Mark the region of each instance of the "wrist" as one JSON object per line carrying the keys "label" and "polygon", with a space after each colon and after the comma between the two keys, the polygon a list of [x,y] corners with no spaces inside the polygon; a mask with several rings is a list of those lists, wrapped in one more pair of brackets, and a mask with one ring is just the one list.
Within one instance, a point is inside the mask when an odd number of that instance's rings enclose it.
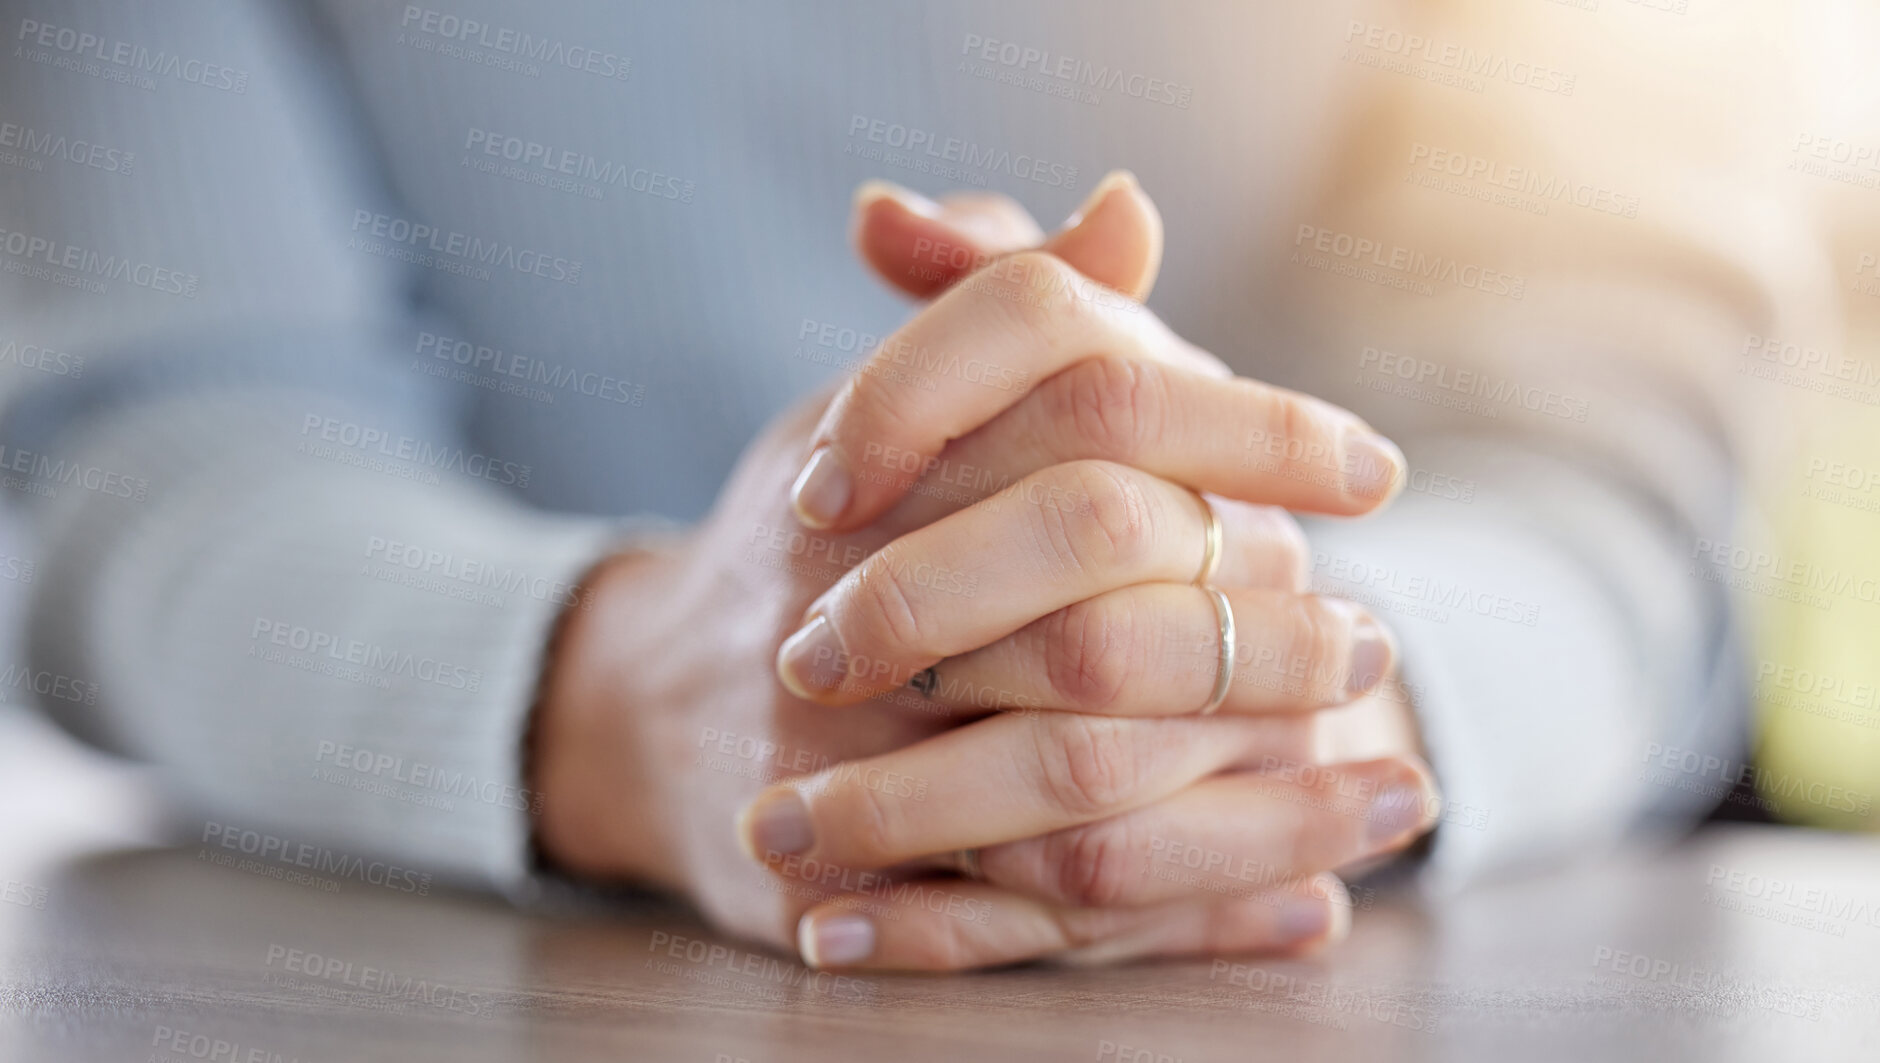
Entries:
{"label": "wrist", "polygon": [[655,633],[673,562],[672,554],[657,549],[626,552],[604,559],[587,574],[550,643],[533,724],[528,768],[541,804],[535,827],[536,850],[554,868],[586,878],[624,880],[675,890],[683,889],[678,847],[667,828],[677,820],[667,810],[656,729],[666,714],[657,692],[644,680],[659,669]]}

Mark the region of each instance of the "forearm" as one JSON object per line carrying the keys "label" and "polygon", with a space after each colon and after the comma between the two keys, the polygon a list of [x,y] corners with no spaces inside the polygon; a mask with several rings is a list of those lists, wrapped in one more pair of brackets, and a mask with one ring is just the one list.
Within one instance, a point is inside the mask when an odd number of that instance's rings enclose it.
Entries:
{"label": "forearm", "polygon": [[[1309,219],[1322,231],[1352,233],[1506,283],[1486,286],[1440,282],[1410,291],[1294,269],[1286,293],[1303,358],[1291,383],[1345,403],[1405,449],[1413,480],[1388,513],[1357,526],[1317,528],[1321,587],[1380,595],[1382,614],[1404,640],[1404,665],[1437,771],[1455,808],[1439,833],[1431,874],[1455,880],[1510,863],[1571,857],[1643,825],[1688,826],[1725,795],[1715,783],[1656,768],[1653,752],[1674,749],[1739,765],[1745,760],[1747,716],[1735,605],[1698,545],[1736,538],[1743,485],[1764,445],[1771,399],[1744,376],[1746,338],[1771,335],[1816,344],[1830,289],[1798,186],[1734,164],[1779,133],[1789,102],[1765,93],[1735,121],[1667,145],[1662,100],[1646,83],[1667,67],[1725,69],[1783,34],[1781,25],[1748,19],[1693,50],[1687,37],[1513,19],[1471,27],[1516,49],[1542,41],[1564,61],[1603,69],[1581,87],[1635,109],[1635,122],[1602,122],[1596,136],[1564,117],[1539,93],[1407,98],[1354,137]],[[1501,166],[1569,169],[1629,194],[1633,209],[1622,217],[1560,206],[1521,222],[1471,196],[1443,195],[1420,180],[1441,157],[1497,160]],[[1767,86],[1719,75],[1719,92],[1764,93]],[[1337,565],[1370,565],[1356,583],[1327,578]],[[1446,12],[1439,4],[1426,12],[1438,33]]]}
{"label": "forearm", "polygon": [[[84,373],[40,378],[11,395],[0,443],[58,469],[97,470],[133,496],[67,484],[29,495],[38,529],[29,667],[85,685],[86,698],[43,698],[46,710],[81,737],[158,764],[208,816],[359,852],[396,853],[411,867],[438,874],[510,882],[520,875],[533,795],[521,773],[521,734],[536,689],[547,632],[573,606],[571,587],[617,537],[608,523],[540,515],[463,466],[521,487],[507,455],[480,455],[462,433],[471,396],[404,367],[421,321],[411,311],[406,266],[347,246],[358,211],[390,209],[365,138],[322,62],[323,39],[297,8],[182,2],[156,15],[118,0],[90,6],[24,4],[17,22],[122,37],[239,73],[239,83],[167,84],[150,93],[32,62],[0,65],[9,121],[118,150],[119,168],[23,174],[0,198],[0,228],[190,280],[185,285],[112,278],[81,287],[10,272],[0,280],[0,317],[19,324],[14,337],[83,359]],[[367,430],[394,446],[358,446]]]}
{"label": "forearm", "polygon": [[239,827],[270,828],[351,852],[396,855],[419,872],[503,884],[521,882],[534,795],[521,772],[522,733],[536,693],[545,643],[559,616],[582,605],[573,592],[583,574],[623,533],[610,522],[543,515],[448,471],[429,486],[424,466],[387,460],[380,471],[350,463],[363,456],[305,429],[310,412],[346,423],[371,422],[375,413],[330,395],[298,390],[235,389],[142,403],[60,443],[64,457],[153,485],[142,503],[84,490],[61,492],[39,514],[44,571],[31,615],[33,667],[97,683],[95,705],[48,701],[54,716],[88,738],[159,765],[206,815]]}
{"label": "forearm", "polygon": [[1734,679],[1738,665],[1721,587],[1689,572],[1690,534],[1633,492],[1557,457],[1503,447],[1492,453],[1460,443],[1445,449],[1427,445],[1412,451],[1413,469],[1444,471],[1457,489],[1436,494],[1408,491],[1387,513],[1361,523],[1313,527],[1315,589],[1362,600],[1388,622],[1400,640],[1409,695],[1447,803],[1425,876],[1442,889],[1510,867],[1549,862],[1603,848],[1641,825],[1690,823],[1712,802],[1706,795],[1656,783],[1644,770],[1650,750],[1671,747],[1740,762],[1746,738],[1744,704]]}

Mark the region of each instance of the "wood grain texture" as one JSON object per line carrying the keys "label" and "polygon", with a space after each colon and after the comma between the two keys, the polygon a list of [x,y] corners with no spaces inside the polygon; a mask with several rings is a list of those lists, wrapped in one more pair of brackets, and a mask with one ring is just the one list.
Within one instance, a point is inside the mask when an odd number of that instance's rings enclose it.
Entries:
{"label": "wood grain texture", "polygon": [[[709,1063],[857,1060],[1076,1060],[1107,1063],[1265,1059],[1876,1059],[1880,1036],[1880,853],[1871,840],[1765,827],[1713,827],[1676,850],[1481,890],[1437,904],[1388,899],[1358,913],[1352,940],[1327,955],[1309,960],[1166,963],[1101,970],[1022,969],[955,977],[817,975],[780,956],[716,937],[682,911],[647,908],[554,918],[520,912],[488,897],[440,891],[421,898],[340,876],[334,888],[290,882],[210,862],[202,849],[138,846],[123,825],[136,794],[92,804],[59,796],[64,779],[0,754],[0,799],[17,812],[0,842],[0,1055],[19,1060],[291,1061],[694,1060]],[[1792,884],[1773,897],[1767,878]]]}

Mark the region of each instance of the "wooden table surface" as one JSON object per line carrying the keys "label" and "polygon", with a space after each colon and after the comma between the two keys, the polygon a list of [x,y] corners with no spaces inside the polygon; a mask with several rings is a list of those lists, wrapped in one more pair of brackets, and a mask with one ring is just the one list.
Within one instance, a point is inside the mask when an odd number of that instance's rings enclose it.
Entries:
{"label": "wooden table surface", "polygon": [[420,899],[348,880],[332,891],[212,864],[193,848],[162,848],[148,783],[3,721],[0,751],[0,1053],[19,1060],[262,1061],[694,1060],[715,1063],[809,1060],[1079,1060],[1103,1063],[1233,1060],[1533,1059],[1880,1060],[1880,844],[1860,839],[1762,827],[1714,827],[1673,851],[1485,889],[1432,909],[1394,900],[1360,913],[1350,942],[1316,960],[1164,963],[1094,971],[1029,968],[976,976],[835,978],[719,938],[676,910],[555,919],[521,914],[489,899],[441,892]]}

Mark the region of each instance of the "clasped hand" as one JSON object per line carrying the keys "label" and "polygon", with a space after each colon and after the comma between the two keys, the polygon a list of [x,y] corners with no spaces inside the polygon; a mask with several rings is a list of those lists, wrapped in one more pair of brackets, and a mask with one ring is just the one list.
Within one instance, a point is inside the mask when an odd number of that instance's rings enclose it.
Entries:
{"label": "clasped hand", "polygon": [[937,203],[871,184],[856,199],[857,250],[890,283],[929,302],[837,390],[783,415],[748,450],[709,518],[681,542],[615,557],[591,575],[594,608],[570,613],[556,644],[537,717],[532,772],[545,801],[537,838],[549,858],[575,873],[649,881],[684,894],[726,930],[796,949],[812,966],[962,970],[1050,956],[1066,962],[1310,948],[1343,935],[1351,904],[1336,874],[1400,849],[1433,824],[1439,804],[1394,676],[1395,648],[1386,628],[1357,603],[1308,593],[1305,537],[1288,511],[1357,516],[1384,506],[1404,479],[1402,454],[1349,411],[1233,374],[1217,358],[1178,337],[1142,305],[1160,265],[1162,230],[1152,203],[1130,177],[1115,174],[1049,239],[1011,200],[978,194]]}

